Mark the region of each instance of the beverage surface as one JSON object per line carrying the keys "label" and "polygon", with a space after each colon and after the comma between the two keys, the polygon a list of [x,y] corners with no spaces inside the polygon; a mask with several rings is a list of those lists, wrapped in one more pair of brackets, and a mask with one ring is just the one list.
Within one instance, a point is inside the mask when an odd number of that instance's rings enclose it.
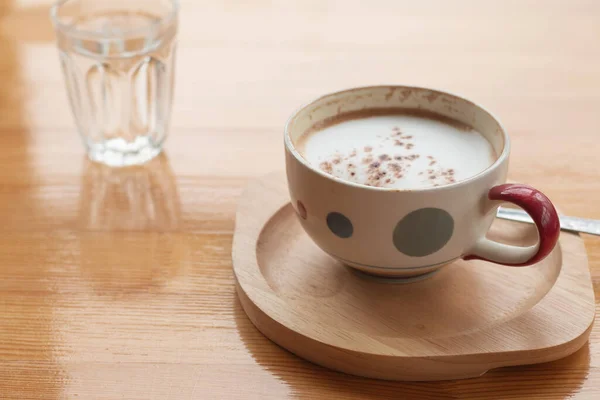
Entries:
{"label": "beverage surface", "polygon": [[452,120],[448,120],[407,113],[403,114],[370,116],[345,120],[306,133],[297,142],[296,147],[303,157],[314,167],[334,176],[347,181],[370,186],[400,189],[417,189],[447,185],[467,179],[480,173],[493,164],[497,157],[491,145],[483,135],[469,127]]}

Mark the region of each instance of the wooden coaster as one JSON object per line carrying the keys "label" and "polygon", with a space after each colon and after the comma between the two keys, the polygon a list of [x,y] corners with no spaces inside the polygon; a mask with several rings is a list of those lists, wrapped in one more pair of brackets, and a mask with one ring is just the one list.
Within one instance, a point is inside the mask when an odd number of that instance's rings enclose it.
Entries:
{"label": "wooden coaster", "polygon": [[[428,279],[406,284],[392,284],[366,278],[334,260],[318,248],[304,232],[290,204],[284,174],[271,174],[252,183],[241,197],[238,209],[232,255],[238,295],[245,312],[260,331],[274,342],[303,358],[332,369],[361,376],[394,380],[440,380],[476,377],[493,368],[551,361],[567,356],[582,347],[588,338],[595,313],[594,296],[585,249],[581,238],[576,234],[562,233],[557,247],[544,261],[531,267],[513,268],[477,261],[456,261]],[[506,243],[526,245],[537,240],[533,227],[525,224],[496,220],[489,236]]]}

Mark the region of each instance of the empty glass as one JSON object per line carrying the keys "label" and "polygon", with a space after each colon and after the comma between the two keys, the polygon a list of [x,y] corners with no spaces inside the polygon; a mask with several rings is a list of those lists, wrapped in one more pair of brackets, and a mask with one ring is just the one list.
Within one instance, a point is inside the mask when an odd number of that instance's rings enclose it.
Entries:
{"label": "empty glass", "polygon": [[112,166],[140,165],[160,153],[167,134],[173,96],[178,0],[61,0],[52,7],[51,16],[56,28],[59,52],[69,98],[75,122],[91,159]]}

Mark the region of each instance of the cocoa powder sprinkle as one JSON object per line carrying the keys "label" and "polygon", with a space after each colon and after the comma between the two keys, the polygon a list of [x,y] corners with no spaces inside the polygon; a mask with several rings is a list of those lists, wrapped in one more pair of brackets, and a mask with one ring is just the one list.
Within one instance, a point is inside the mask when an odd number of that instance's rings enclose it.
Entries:
{"label": "cocoa powder sprinkle", "polygon": [[[344,153],[335,153],[328,159],[319,164],[319,168],[325,172],[334,175],[345,170],[346,176],[355,179],[359,176],[361,183],[371,186],[392,186],[399,179],[403,178],[412,167],[415,160],[419,159],[422,155],[408,152],[406,151],[414,148],[413,135],[405,135],[397,125],[388,136],[381,136],[387,143],[381,145],[386,146],[390,144],[401,147],[395,155],[381,152],[382,148],[375,146],[369,145],[352,149]],[[454,169],[445,169],[440,166],[440,162],[433,155],[423,155],[427,160],[429,169],[418,171],[418,175],[432,186],[440,186],[456,182]],[[364,153],[361,158],[357,158],[362,149]],[[410,154],[402,154],[404,152]]]}
{"label": "cocoa powder sprinkle", "polygon": [[320,168],[321,169],[326,172],[331,174],[333,171],[332,163],[325,161],[319,164]]}

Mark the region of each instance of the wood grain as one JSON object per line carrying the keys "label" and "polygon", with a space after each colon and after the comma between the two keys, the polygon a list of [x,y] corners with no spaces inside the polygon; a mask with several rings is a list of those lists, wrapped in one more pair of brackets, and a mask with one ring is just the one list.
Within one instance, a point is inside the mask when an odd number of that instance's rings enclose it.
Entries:
{"label": "wood grain", "polygon": [[[546,193],[565,213],[600,219],[600,193],[597,149],[600,101],[600,4],[595,0],[507,0],[502,2],[469,0],[416,2],[308,0],[302,2],[225,0],[220,2],[183,0],[175,102],[170,136],[164,157],[138,174],[113,174],[86,162],[69,109],[48,14],[49,0],[2,0],[0,8],[0,210],[0,399],[193,399],[336,398],[340,399],[451,398],[598,398],[600,394],[600,327],[594,325],[589,345],[566,359],[535,366],[505,368],[473,380],[432,383],[389,383],[346,376],[317,367],[292,356],[263,337],[249,322],[235,297],[230,252],[237,198],[249,179],[283,167],[282,126],[296,107],[324,93],[353,86],[384,83],[432,86],[463,94],[493,111],[501,119],[512,137],[511,180],[532,184]],[[584,236],[597,298],[600,294],[600,240]],[[160,212],[148,216],[124,199],[146,196],[151,186],[150,200]],[[97,216],[123,215],[114,219],[93,219]]]}

